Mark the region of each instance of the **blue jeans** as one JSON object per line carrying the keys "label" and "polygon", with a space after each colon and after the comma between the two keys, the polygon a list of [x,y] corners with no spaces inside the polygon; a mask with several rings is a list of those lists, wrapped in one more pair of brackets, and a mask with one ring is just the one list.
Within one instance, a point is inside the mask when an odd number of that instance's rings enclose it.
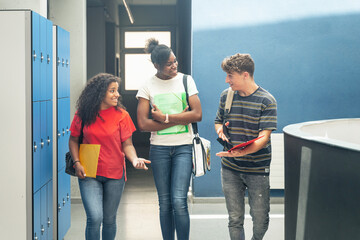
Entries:
{"label": "blue jeans", "polygon": [[85,179],[79,179],[79,184],[81,196],[87,217],[85,236],[86,240],[100,240],[100,227],[103,223],[102,234],[102,240],[111,240],[115,239],[116,231],[116,215],[117,211],[125,184],[124,176],[120,179],[112,179],[100,176],[93,178],[86,177]]}
{"label": "blue jeans", "polygon": [[160,210],[160,221],[163,239],[166,240],[174,240],[175,236],[175,228],[176,230],[177,240],[189,240],[190,222],[187,203],[187,195],[190,183],[190,179],[192,171],[192,145],[166,146],[150,145],[150,159],[158,195]]}
{"label": "blue jeans", "polygon": [[250,213],[253,223],[253,235],[252,240],[261,240],[268,228],[269,222],[270,200],[270,195],[269,176],[244,174],[222,167],[221,171],[222,179],[222,186],[226,202],[226,206],[229,214],[229,221],[228,226],[231,240],[245,240],[245,235],[243,226],[244,224],[245,204],[244,200],[245,196],[245,191],[247,188],[250,208]]}

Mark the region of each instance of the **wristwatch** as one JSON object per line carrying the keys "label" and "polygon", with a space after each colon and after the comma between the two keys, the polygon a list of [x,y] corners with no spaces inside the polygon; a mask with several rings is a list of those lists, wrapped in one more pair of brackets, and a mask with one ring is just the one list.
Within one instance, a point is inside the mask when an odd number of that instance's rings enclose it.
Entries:
{"label": "wristwatch", "polygon": [[165,118],[164,123],[169,123],[169,117],[167,112],[165,115]]}

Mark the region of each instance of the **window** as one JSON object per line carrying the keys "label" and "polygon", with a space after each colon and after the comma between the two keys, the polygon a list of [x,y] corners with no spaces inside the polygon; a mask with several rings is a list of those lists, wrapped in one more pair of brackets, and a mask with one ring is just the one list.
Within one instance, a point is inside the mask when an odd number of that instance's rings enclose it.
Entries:
{"label": "window", "polygon": [[144,83],[148,79],[156,73],[156,70],[153,65],[150,58],[150,54],[145,53],[145,44],[149,38],[154,38],[158,40],[160,44],[164,44],[170,47],[172,46],[172,35],[170,30],[156,31],[150,31],[126,30],[123,32],[124,40],[123,59],[123,64],[122,64],[124,71],[122,75],[123,81],[123,85],[122,89],[125,91],[135,91],[139,89]]}

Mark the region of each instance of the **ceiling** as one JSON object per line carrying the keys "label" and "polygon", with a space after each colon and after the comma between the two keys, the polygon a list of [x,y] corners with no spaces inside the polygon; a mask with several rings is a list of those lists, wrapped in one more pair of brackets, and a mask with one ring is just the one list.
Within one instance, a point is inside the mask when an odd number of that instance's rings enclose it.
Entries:
{"label": "ceiling", "polygon": [[[129,6],[134,5],[175,5],[177,1],[178,0],[126,0],[126,1]],[[111,0],[87,0],[87,6],[93,7],[98,6],[103,6],[105,5],[104,1],[105,2],[113,1]],[[121,5],[123,4],[123,0],[113,0],[114,1]]]}
{"label": "ceiling", "polygon": [[[125,1],[129,4],[127,5],[172,5],[176,4],[177,0],[127,0]],[[116,0],[120,3],[118,4],[122,4],[124,2],[121,0]]]}

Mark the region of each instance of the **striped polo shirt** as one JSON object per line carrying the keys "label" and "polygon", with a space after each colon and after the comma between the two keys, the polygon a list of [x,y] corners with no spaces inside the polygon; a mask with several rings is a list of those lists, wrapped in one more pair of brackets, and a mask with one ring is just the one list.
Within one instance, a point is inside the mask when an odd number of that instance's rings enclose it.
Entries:
{"label": "striped polo shirt", "polygon": [[[221,95],[219,107],[216,115],[215,124],[222,124],[229,121],[228,131],[230,139],[230,144],[234,146],[258,137],[260,131],[265,130],[276,130],[277,124],[277,104],[275,98],[267,91],[260,87],[252,94],[245,97],[240,96],[237,91],[235,91],[232,105],[230,112],[227,116],[224,116],[225,105],[228,89],[224,90]],[[269,175],[271,158],[271,142],[270,139],[266,146],[257,152],[240,157],[231,158],[227,157],[222,157],[222,166],[233,170],[248,174]]]}

